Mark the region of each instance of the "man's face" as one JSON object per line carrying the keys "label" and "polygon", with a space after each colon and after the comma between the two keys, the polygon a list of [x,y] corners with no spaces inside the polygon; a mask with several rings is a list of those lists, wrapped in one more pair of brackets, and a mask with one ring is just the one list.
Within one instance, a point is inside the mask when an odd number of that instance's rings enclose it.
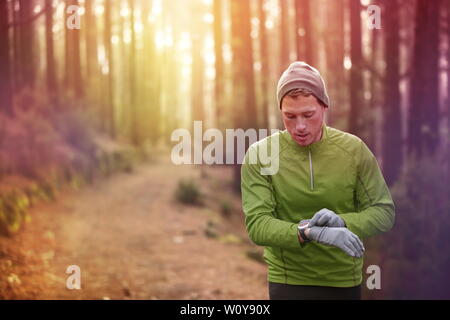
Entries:
{"label": "man's face", "polygon": [[284,124],[286,129],[294,140],[301,146],[307,146],[321,139],[323,119],[324,117],[325,107],[321,104],[318,101],[312,94],[308,97],[302,96],[293,97],[287,96],[283,98],[281,110]]}

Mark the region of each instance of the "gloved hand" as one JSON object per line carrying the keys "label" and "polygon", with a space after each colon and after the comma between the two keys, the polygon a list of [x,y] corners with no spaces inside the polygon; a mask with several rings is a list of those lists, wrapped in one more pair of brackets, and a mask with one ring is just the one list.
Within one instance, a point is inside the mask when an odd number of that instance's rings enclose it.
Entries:
{"label": "gloved hand", "polygon": [[345,223],[342,218],[332,211],[328,209],[324,208],[315,213],[313,217],[309,223],[309,227],[318,226],[339,227],[345,227]]}
{"label": "gloved hand", "polygon": [[313,227],[309,231],[308,238],[319,243],[334,246],[341,249],[349,255],[353,257],[362,257],[365,250],[364,246],[359,237],[346,228]]}

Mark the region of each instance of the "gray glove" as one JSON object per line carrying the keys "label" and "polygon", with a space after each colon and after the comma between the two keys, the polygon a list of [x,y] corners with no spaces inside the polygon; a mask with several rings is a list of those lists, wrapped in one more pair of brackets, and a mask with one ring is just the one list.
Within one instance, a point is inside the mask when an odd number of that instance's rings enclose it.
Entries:
{"label": "gray glove", "polygon": [[365,249],[359,237],[346,228],[339,228],[317,227],[312,227],[309,231],[308,238],[319,243],[334,246],[341,249],[349,255],[353,257],[362,257]]}
{"label": "gray glove", "polygon": [[345,227],[345,223],[342,218],[332,211],[328,209],[324,208],[315,213],[313,217],[309,223],[309,227],[318,226],[339,227]]}

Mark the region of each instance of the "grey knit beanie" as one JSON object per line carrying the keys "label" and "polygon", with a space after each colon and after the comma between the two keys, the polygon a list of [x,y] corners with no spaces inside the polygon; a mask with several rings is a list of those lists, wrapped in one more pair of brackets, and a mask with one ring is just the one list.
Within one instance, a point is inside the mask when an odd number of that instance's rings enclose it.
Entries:
{"label": "grey knit beanie", "polygon": [[296,61],[291,64],[283,73],[279,80],[277,88],[277,99],[279,108],[281,108],[282,99],[290,90],[302,88],[309,89],[313,94],[313,95],[327,106],[330,107],[329,99],[324,81],[321,76],[318,70],[304,62]]}

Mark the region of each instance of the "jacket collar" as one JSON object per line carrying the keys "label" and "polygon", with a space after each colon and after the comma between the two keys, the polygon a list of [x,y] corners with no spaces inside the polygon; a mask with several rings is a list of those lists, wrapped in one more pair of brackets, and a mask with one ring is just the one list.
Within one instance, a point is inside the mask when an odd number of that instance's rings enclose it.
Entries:
{"label": "jacket collar", "polygon": [[297,150],[301,152],[306,152],[316,150],[321,147],[321,146],[326,144],[329,138],[329,127],[323,121],[322,128],[322,136],[320,140],[313,143],[307,146],[300,146],[291,136],[287,130],[283,130],[283,136],[290,146],[296,150]]}

